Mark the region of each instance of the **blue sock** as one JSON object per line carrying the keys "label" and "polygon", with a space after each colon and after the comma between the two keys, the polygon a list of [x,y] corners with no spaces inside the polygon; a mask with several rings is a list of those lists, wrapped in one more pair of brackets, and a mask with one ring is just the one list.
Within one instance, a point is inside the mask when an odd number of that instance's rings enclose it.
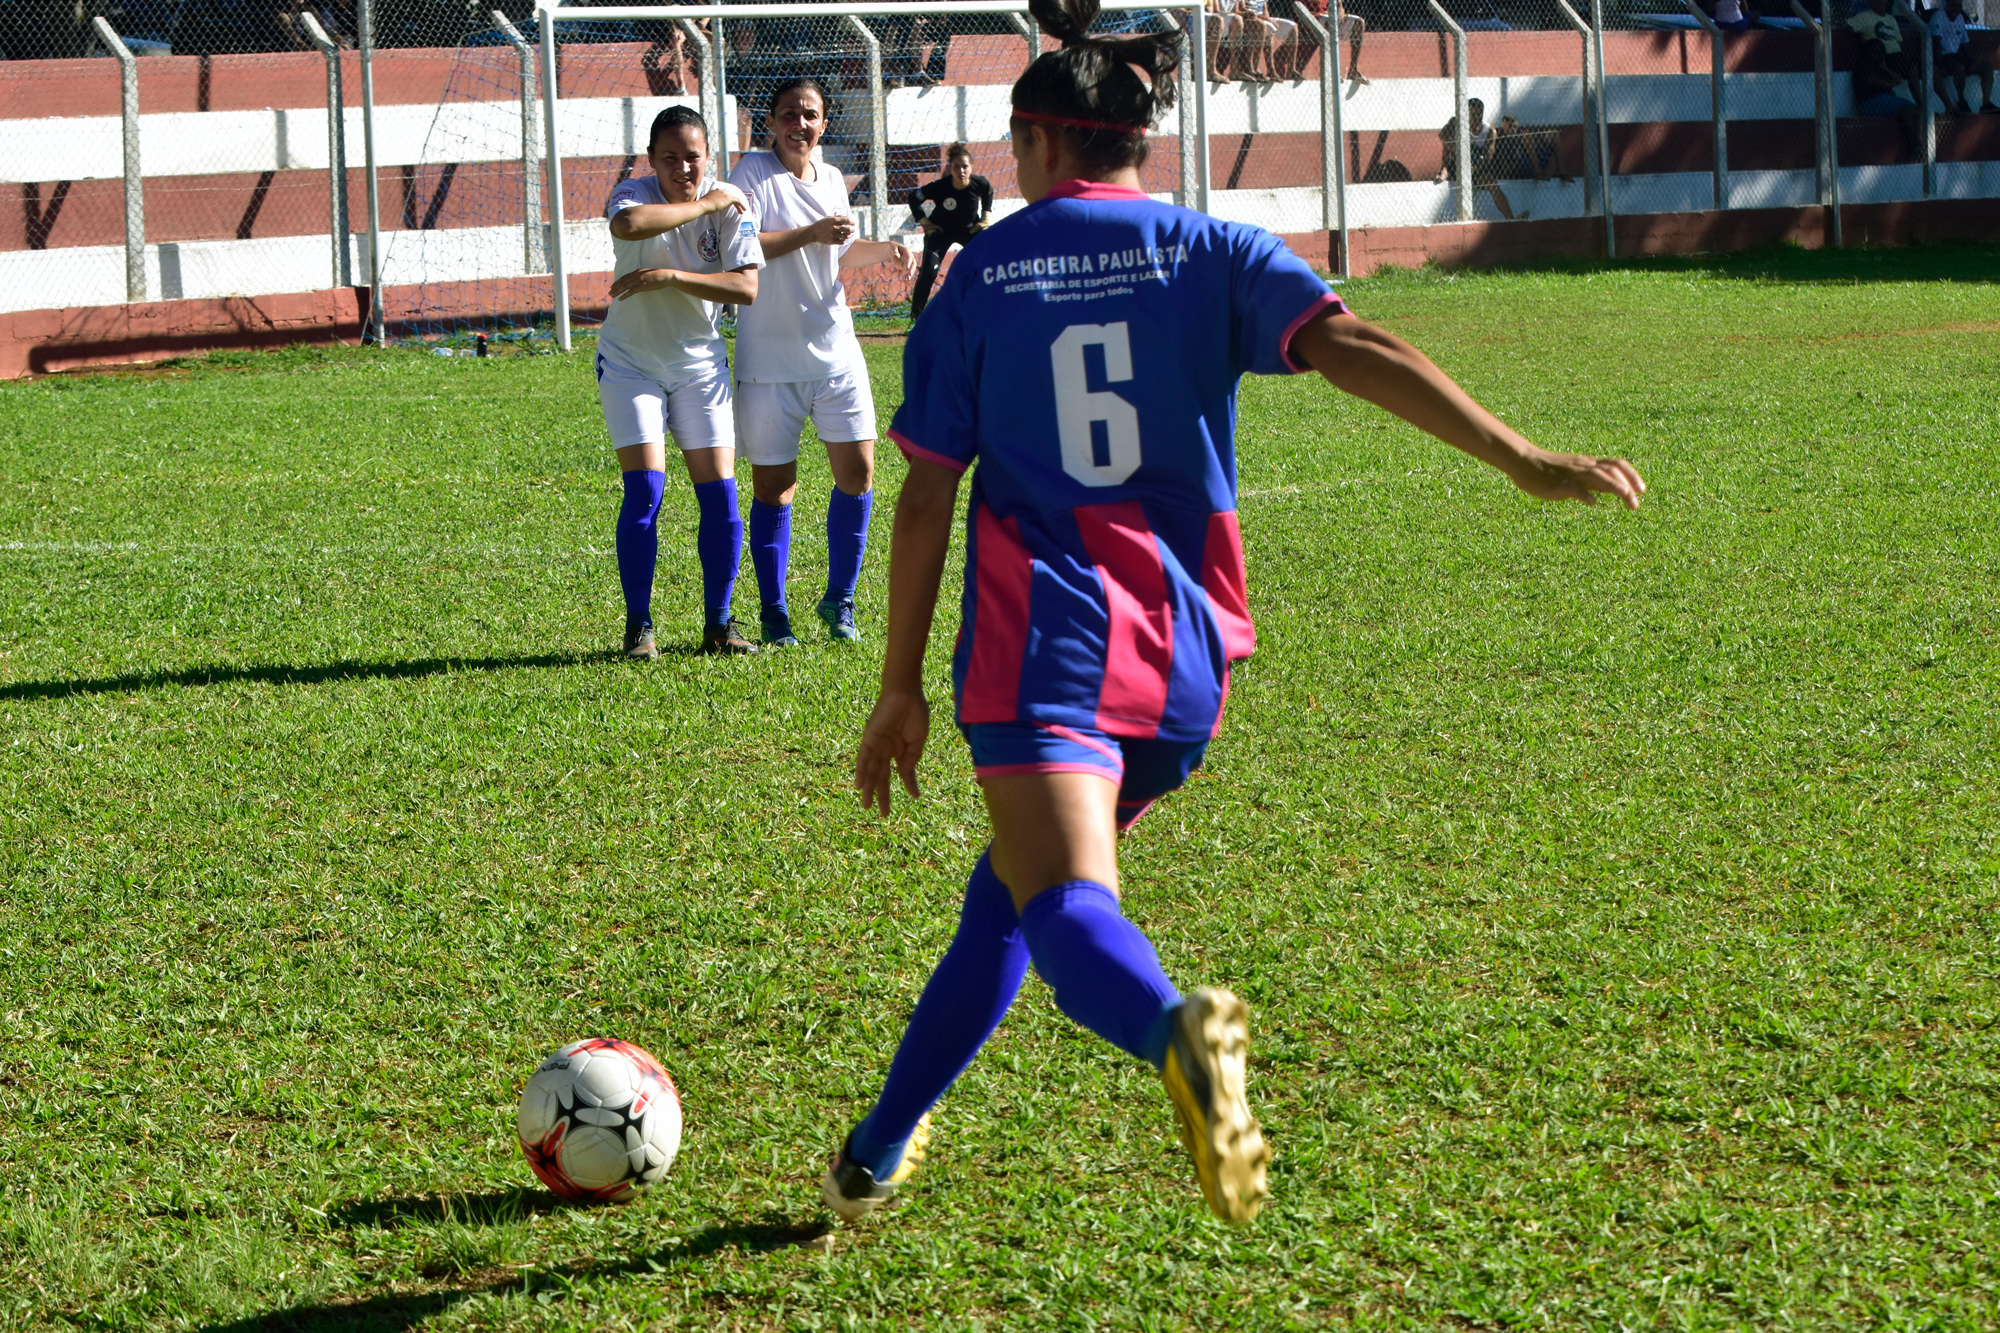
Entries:
{"label": "blue sock", "polygon": [[933,973],[908,1024],[877,1103],[849,1138],[849,1153],[881,1179],[892,1173],[917,1122],[944,1094],[997,1027],[1019,989],[1029,961],[1011,896],[983,854],[968,882],[957,933]]}
{"label": "blue sock", "polygon": [[1049,889],[1035,896],[1020,914],[1021,930],[1038,972],[1054,988],[1058,1007],[1076,1022],[1124,1050],[1159,1067],[1163,1065],[1172,1009],[1181,1001],[1178,992],[1162,971],[1154,948],[1139,929],[1122,916],[1117,898],[1106,885],[1079,879]]}
{"label": "blue sock", "polygon": [[850,601],[854,595],[867,545],[867,531],[872,511],[873,489],[858,496],[850,496],[835,487],[830,496],[827,514],[828,574],[826,600],[834,602]]}
{"label": "blue sock", "polygon": [[655,470],[632,470],[623,472],[623,498],[615,529],[615,547],[626,612],[628,629],[651,623],[650,599],[657,560],[657,517],[664,491],[664,472]]}
{"label": "blue sock", "polygon": [[735,481],[732,477],[696,485],[694,489],[699,509],[697,547],[703,574],[704,608],[708,624],[718,624],[727,618],[734,583],[739,567],[743,535],[743,524],[738,507]]}
{"label": "blue sock", "polygon": [[782,608],[786,605],[784,592],[789,563],[792,510],[791,505],[771,505],[753,498],[750,514],[749,545],[761,603],[766,608]]}

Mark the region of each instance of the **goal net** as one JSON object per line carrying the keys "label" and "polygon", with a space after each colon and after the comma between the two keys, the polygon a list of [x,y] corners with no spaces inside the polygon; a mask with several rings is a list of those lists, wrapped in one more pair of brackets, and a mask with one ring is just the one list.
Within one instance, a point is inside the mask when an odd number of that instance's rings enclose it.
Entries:
{"label": "goal net", "polygon": [[[383,315],[390,338],[559,337],[557,259],[567,280],[569,324],[587,332],[605,311],[614,255],[602,211],[611,191],[628,176],[649,174],[645,142],[653,118],[667,106],[685,105],[703,113],[718,160],[764,148],[770,90],[787,78],[810,75],[826,89],[831,103],[820,159],[844,175],[861,235],[915,241],[919,228],[905,201],[911,190],[942,173],[949,145],[967,144],[975,172],[990,179],[1000,217],[1022,205],[1007,142],[1009,89],[1042,41],[1024,12],[1009,12],[999,0],[971,4],[719,5],[553,10],[557,145],[549,146],[538,16],[491,12],[453,51],[443,97],[434,107],[404,108],[404,124],[377,111],[378,155],[415,164],[387,169],[382,183]],[[1157,128],[1143,177],[1147,190],[1166,200],[1192,199],[1195,160],[1181,151],[1178,110]],[[849,299],[860,315],[906,313],[910,282],[879,267],[848,275]],[[1187,22],[1188,7],[1131,8],[1132,0],[1111,0],[1097,28],[1114,33]],[[552,226],[558,171],[562,218],[559,234]],[[381,141],[422,136],[399,154]]]}

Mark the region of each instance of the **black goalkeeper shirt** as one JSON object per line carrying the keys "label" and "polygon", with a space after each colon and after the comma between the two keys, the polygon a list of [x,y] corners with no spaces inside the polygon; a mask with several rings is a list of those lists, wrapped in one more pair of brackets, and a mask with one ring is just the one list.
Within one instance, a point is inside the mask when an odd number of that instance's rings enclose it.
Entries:
{"label": "black goalkeeper shirt", "polygon": [[908,204],[913,214],[936,225],[944,235],[962,242],[970,238],[972,226],[985,222],[991,216],[993,195],[990,182],[983,176],[973,174],[965,190],[954,189],[948,176],[938,178],[908,193]]}

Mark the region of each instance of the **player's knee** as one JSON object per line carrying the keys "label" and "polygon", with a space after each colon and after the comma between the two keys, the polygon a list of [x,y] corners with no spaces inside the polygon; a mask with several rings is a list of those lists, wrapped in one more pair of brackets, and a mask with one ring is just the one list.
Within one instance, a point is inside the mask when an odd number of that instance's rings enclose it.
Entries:
{"label": "player's knee", "polygon": [[786,506],[792,503],[796,489],[796,464],[760,465],[752,464],[752,493],[757,500],[767,505]]}

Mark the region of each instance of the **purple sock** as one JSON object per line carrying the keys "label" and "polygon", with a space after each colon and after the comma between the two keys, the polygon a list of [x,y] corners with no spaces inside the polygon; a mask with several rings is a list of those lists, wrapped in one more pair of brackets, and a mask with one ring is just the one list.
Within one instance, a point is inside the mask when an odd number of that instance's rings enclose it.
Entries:
{"label": "purple sock", "polygon": [[828,576],[826,599],[831,602],[852,601],[867,546],[867,531],[872,511],[873,489],[858,496],[850,496],[835,487],[830,496],[827,514]]}
{"label": "purple sock", "polygon": [[699,509],[697,547],[703,574],[704,608],[708,624],[718,624],[727,618],[734,582],[738,572],[743,536],[743,524],[738,508],[735,481],[732,477],[695,485],[694,490]]}
{"label": "purple sock", "polygon": [[942,1097],[1001,1021],[1021,985],[1029,961],[1011,895],[992,870],[987,855],[982,855],[968,882],[957,933],[933,973],[908,1024],[877,1103],[849,1138],[849,1152],[881,1180],[892,1172],[918,1120]]}
{"label": "purple sock", "polygon": [[626,612],[628,629],[651,623],[650,600],[657,560],[657,517],[664,490],[664,472],[655,470],[631,470],[623,472],[623,498],[615,529],[615,547]]}
{"label": "purple sock", "polygon": [[771,505],[753,498],[750,514],[749,545],[761,603],[765,608],[782,608],[785,604],[784,592],[789,563],[792,510],[791,505]]}
{"label": "purple sock", "polygon": [[1182,998],[1161,969],[1154,947],[1139,929],[1122,916],[1116,895],[1106,885],[1079,879],[1050,888],[1035,896],[1020,914],[1021,930],[1038,972],[1054,988],[1058,1007],[1076,1022],[1124,1050],[1160,1067],[1164,1061],[1169,1015]]}

